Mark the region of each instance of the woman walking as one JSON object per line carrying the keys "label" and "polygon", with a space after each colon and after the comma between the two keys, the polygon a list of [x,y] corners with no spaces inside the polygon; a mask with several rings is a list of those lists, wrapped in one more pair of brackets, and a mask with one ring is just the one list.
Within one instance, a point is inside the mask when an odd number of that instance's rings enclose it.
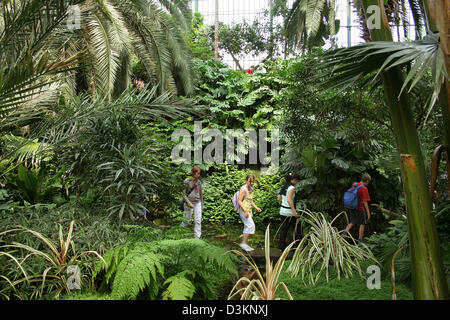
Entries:
{"label": "woman walking", "polygon": [[253,201],[253,185],[255,181],[254,175],[248,174],[246,178],[245,186],[242,186],[239,192],[238,201],[240,207],[239,209],[240,217],[244,225],[243,234],[243,239],[240,245],[241,248],[247,251],[252,251],[255,250],[248,245],[248,236],[255,233],[255,225],[253,220],[252,207],[256,209],[259,212],[263,211],[258,207],[257,207]]}
{"label": "woman walking", "polygon": [[191,170],[190,177],[184,180],[183,193],[183,197],[184,201],[183,205],[184,211],[184,221],[180,224],[184,227],[187,227],[189,225],[193,214],[194,216],[194,232],[195,238],[201,238],[201,227],[203,208],[204,208],[203,204],[202,185],[200,179],[201,170],[198,166],[194,166]]}
{"label": "woman walking", "polygon": [[297,219],[299,216],[297,213],[294,203],[295,203],[295,185],[299,182],[300,178],[296,173],[290,173],[285,176],[286,182],[284,186],[281,189],[278,195],[278,200],[281,201],[280,215],[285,217],[280,230],[280,240],[278,248],[283,251],[287,247],[286,240],[288,229],[292,226],[294,230],[294,236],[295,240],[301,239],[301,226],[297,224]]}

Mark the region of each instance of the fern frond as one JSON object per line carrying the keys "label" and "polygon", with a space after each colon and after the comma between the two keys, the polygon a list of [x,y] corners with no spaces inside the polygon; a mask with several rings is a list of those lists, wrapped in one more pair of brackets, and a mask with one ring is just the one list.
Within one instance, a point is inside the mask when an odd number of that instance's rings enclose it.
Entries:
{"label": "fern frond", "polygon": [[119,263],[113,284],[111,296],[115,299],[135,299],[139,293],[149,286],[152,286],[152,282],[156,281],[157,277],[164,276],[164,267],[162,261],[166,256],[150,252],[143,246],[138,245]]}
{"label": "fern frond", "polygon": [[174,276],[168,278],[164,283],[164,285],[168,285],[167,289],[163,292],[162,296],[163,300],[187,300],[192,298],[196,290],[196,289],[192,282],[186,278],[186,274],[191,273],[192,275],[192,272],[188,270],[179,273]]}

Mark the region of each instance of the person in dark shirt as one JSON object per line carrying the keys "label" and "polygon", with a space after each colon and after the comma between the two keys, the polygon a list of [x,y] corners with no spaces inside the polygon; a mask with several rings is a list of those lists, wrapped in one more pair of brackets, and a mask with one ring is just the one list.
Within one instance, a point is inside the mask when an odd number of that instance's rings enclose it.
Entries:
{"label": "person in dark shirt", "polygon": [[343,235],[349,235],[349,232],[354,225],[359,225],[359,243],[364,243],[364,234],[365,226],[371,217],[369,208],[368,203],[371,199],[367,187],[371,181],[371,177],[367,172],[362,175],[361,181],[356,184],[356,186],[364,185],[359,188],[357,192],[358,206],[354,209],[349,209],[349,223],[343,233]]}

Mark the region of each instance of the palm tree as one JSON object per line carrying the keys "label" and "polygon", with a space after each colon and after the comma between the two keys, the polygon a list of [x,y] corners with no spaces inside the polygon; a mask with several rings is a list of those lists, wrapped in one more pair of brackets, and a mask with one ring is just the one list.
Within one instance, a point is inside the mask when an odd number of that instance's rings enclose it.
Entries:
{"label": "palm tree", "polygon": [[28,0],[26,1],[2,1],[0,7],[0,121],[3,125],[8,119],[8,124],[25,122],[39,111],[41,106],[48,106],[57,97],[59,90],[58,82],[63,74],[67,73],[72,68],[77,65],[77,60],[83,57],[83,50],[72,50],[68,52],[66,45],[69,40],[76,44],[71,31],[63,26],[69,1],[59,0],[46,0],[36,1]]}
{"label": "palm tree", "polygon": [[81,5],[82,13],[82,27],[79,33],[85,47],[92,58],[90,66],[85,70],[86,80],[90,91],[110,97],[114,94],[118,95],[126,89],[130,76],[130,59],[132,55],[137,56],[143,63],[152,84],[159,85],[160,93],[167,91],[177,94],[189,95],[193,90],[191,58],[184,39],[184,35],[190,24],[191,13],[187,6],[188,0],[85,0]]}
{"label": "palm tree", "polygon": [[[0,3],[0,126],[4,128],[13,124],[22,125],[44,110],[47,112],[56,105],[55,100],[63,93],[75,96],[84,87],[89,93],[110,99],[115,95],[119,96],[128,86],[130,58],[133,54],[142,61],[152,82],[150,85],[158,85],[160,93],[167,91],[176,94],[189,95],[193,90],[191,62],[183,34],[189,24],[190,12],[187,5],[189,0],[161,0],[157,2],[150,0],[82,0],[77,1],[59,0],[8,0]],[[67,27],[69,5],[78,5],[80,9],[80,29],[73,30]]]}
{"label": "palm tree", "polygon": [[[442,0],[437,0],[435,1],[430,1],[424,2],[425,11],[424,12],[427,17],[427,21],[429,21],[429,29],[434,32],[439,31],[440,35],[440,48],[444,57],[446,74],[450,76],[450,5],[448,1]],[[440,103],[443,117],[447,152],[450,152],[450,83],[449,78],[445,77],[445,90],[441,90],[442,94],[440,98]]]}

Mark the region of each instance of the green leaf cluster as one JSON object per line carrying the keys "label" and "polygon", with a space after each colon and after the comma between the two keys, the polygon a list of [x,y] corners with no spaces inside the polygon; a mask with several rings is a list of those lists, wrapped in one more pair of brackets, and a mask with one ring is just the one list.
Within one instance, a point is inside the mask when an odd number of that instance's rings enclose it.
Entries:
{"label": "green leaf cluster", "polygon": [[215,295],[216,285],[215,281],[219,277],[229,277],[236,273],[235,257],[223,248],[212,245],[203,240],[197,239],[167,239],[163,237],[152,241],[130,241],[123,245],[113,248],[104,255],[108,268],[98,264],[93,276],[102,283],[98,292],[107,293],[114,299],[170,299],[174,300],[189,299],[212,299]]}

